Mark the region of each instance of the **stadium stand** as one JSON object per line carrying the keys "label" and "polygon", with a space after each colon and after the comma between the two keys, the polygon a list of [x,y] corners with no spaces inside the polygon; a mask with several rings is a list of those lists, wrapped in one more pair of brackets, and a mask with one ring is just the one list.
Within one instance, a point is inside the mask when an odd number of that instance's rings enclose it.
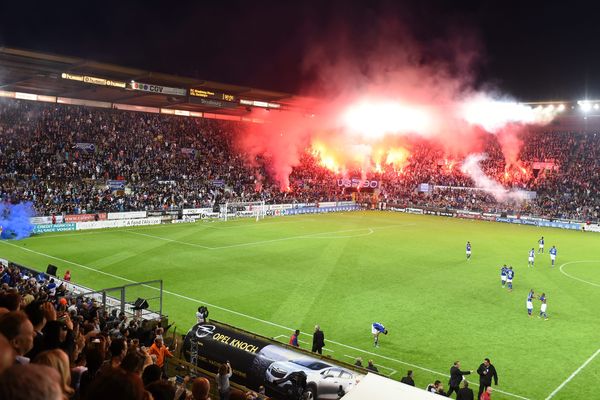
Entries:
{"label": "stadium stand", "polygon": [[[0,167],[2,171],[1,198],[12,203],[33,201],[39,215],[142,210],[174,210],[182,208],[211,207],[217,202],[262,200],[267,203],[333,201],[351,200],[353,195],[336,185],[337,175],[320,164],[315,155],[307,151],[291,173],[289,191],[281,192],[279,185],[267,176],[264,159],[253,166],[246,165],[244,155],[237,152],[232,142],[240,123],[214,120],[12,100],[0,102]],[[460,189],[474,187],[473,181],[456,167],[446,167],[442,150],[425,141],[415,142],[401,174],[388,164],[381,172],[366,175],[383,183],[379,200],[391,204],[542,215],[549,217],[596,221],[600,208],[598,155],[600,151],[600,137],[593,133],[532,131],[524,134],[520,157],[525,173],[511,173],[508,178],[503,155],[496,140],[490,140],[485,151],[489,157],[483,164],[484,173],[509,187],[537,191],[537,199],[522,204],[497,202],[489,193]],[[107,187],[107,180],[126,180],[125,191],[116,192]],[[426,195],[415,189],[422,183],[444,187]],[[556,164],[558,170],[534,169],[534,163]],[[349,176],[361,176],[360,171],[348,171]],[[368,195],[365,201],[374,201]]]}
{"label": "stadium stand", "polygon": [[[168,381],[162,381],[160,368],[156,379],[142,382],[142,373],[148,366],[156,364],[149,348],[159,334],[167,340],[167,336],[160,320],[152,321],[141,321],[136,318],[128,318],[125,314],[110,313],[90,298],[75,295],[67,290],[64,284],[56,286],[53,279],[42,273],[35,274],[33,270],[18,267],[14,264],[0,265],[0,339],[6,338],[9,342],[0,341],[1,355],[0,372],[15,363],[24,364],[50,365],[60,373],[62,380],[61,390],[65,399],[120,398],[134,399],[137,394],[126,390],[152,390],[151,384],[157,380],[173,387],[173,392],[178,391],[177,399],[203,399],[198,394],[206,392],[197,388],[200,378],[207,378],[214,397],[218,399],[214,375],[177,358],[172,359],[166,374],[172,378]],[[234,383],[231,398],[246,399],[265,399],[265,397]],[[185,382],[175,382],[175,375],[183,372],[196,379],[185,378]],[[0,395],[10,386],[0,378]],[[53,359],[65,357],[63,362]]]}

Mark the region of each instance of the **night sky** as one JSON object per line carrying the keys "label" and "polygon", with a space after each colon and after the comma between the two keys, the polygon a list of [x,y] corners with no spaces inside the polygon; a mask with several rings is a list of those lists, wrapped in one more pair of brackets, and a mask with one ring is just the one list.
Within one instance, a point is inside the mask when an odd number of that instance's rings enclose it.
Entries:
{"label": "night sky", "polygon": [[600,97],[600,20],[597,9],[585,2],[561,1],[379,1],[230,1],[222,0],[186,2],[182,1],[138,2],[124,0],[120,2],[64,2],[4,1],[0,7],[0,45],[80,57],[100,61],[222,82],[300,94],[305,86],[315,80],[313,72],[303,67],[303,57],[314,43],[330,40],[341,29],[358,50],[368,48],[375,32],[390,20],[401,24],[419,45],[427,49],[432,58],[445,58],[444,52],[438,44],[450,35],[459,35],[477,44],[478,60],[474,68],[475,85],[492,85],[522,101],[549,100],[571,100]]}

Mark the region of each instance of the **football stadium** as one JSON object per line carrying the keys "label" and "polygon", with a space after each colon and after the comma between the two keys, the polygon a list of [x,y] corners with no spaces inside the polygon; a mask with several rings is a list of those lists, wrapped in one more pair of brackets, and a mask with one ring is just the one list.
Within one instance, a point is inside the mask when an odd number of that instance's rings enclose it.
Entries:
{"label": "football stadium", "polygon": [[[433,399],[444,396],[460,399],[507,400],[594,399],[600,382],[600,317],[596,309],[600,297],[600,101],[585,98],[520,101],[472,83],[461,68],[432,61],[429,53],[403,41],[393,56],[367,58],[368,72],[341,50],[324,71],[330,96],[304,90],[296,94],[215,81],[70,55],[7,46],[0,49],[0,399],[228,399],[319,400]],[[422,51],[420,62],[412,61],[416,51]],[[411,47],[411,57],[399,49]]]}

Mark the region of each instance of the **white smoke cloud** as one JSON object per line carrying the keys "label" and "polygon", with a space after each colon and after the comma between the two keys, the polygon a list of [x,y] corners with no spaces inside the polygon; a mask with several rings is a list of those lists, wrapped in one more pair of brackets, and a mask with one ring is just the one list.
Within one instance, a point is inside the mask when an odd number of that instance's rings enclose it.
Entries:
{"label": "white smoke cloud", "polygon": [[528,196],[526,191],[515,189],[505,189],[500,183],[495,181],[486,175],[480,166],[480,162],[487,159],[487,154],[470,154],[464,161],[461,167],[461,171],[473,179],[475,186],[489,193],[499,202],[510,202],[508,201],[521,202],[527,200]]}
{"label": "white smoke cloud", "polygon": [[502,130],[509,124],[513,123],[535,125],[545,125],[551,122],[564,108],[560,108],[553,105],[533,107],[510,100],[497,100],[484,93],[480,93],[462,102],[460,112],[465,121],[472,125],[477,125],[489,132],[496,133]]}

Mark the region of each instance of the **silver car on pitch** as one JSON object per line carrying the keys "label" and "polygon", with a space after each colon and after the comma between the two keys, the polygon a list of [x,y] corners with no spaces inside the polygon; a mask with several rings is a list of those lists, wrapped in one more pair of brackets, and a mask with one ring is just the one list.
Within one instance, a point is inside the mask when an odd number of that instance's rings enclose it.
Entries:
{"label": "silver car on pitch", "polygon": [[[281,361],[273,362],[267,369],[266,374],[266,378],[271,384],[275,380],[284,378],[292,372],[303,371],[307,376],[307,389],[305,395],[306,400],[318,400],[338,399],[338,390],[341,385],[346,393],[353,388],[363,376],[347,369],[331,365],[317,359],[306,358],[287,361]],[[282,387],[290,383],[282,383]]]}

